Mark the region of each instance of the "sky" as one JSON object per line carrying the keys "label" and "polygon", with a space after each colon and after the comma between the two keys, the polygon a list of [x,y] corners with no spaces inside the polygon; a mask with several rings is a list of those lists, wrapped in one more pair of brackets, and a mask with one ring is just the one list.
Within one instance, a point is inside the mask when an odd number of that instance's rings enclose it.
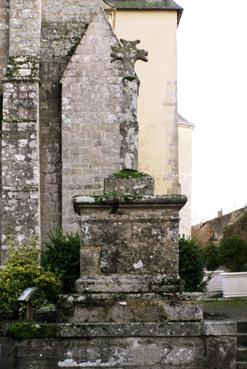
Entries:
{"label": "sky", "polygon": [[178,110],[186,119],[195,124],[195,128],[193,132],[193,170],[192,193],[192,223],[196,224],[216,217],[218,212],[221,208],[224,214],[247,205],[247,115],[246,111],[247,103],[247,0],[176,0],[185,9],[178,30]]}

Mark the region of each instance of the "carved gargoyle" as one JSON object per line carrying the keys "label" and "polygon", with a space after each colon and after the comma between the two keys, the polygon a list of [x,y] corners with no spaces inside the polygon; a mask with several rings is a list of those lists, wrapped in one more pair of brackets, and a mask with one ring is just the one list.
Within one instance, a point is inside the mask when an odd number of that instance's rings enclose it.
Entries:
{"label": "carved gargoyle", "polygon": [[148,61],[147,56],[148,56],[148,52],[142,49],[137,49],[137,45],[141,42],[139,40],[131,41],[127,41],[123,39],[120,39],[121,44],[117,46],[112,46],[111,61],[112,62],[114,62],[118,60],[122,61],[124,69],[125,76],[124,79],[136,79],[138,80],[137,76],[135,72],[135,63],[139,60],[146,62]]}

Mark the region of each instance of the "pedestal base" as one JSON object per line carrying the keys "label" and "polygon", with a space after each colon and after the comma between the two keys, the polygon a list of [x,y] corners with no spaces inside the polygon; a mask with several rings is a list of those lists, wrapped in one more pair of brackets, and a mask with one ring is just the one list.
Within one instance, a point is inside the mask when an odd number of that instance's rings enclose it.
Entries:
{"label": "pedestal base", "polygon": [[187,321],[201,321],[203,318],[203,308],[201,303],[191,296],[173,293],[169,294],[141,293],[133,293],[129,294],[119,293],[104,293],[92,294],[88,294],[72,295],[63,297],[63,304],[70,312],[69,322],[74,323],[102,323],[100,322],[110,323],[114,322],[120,324],[125,323],[148,322]]}

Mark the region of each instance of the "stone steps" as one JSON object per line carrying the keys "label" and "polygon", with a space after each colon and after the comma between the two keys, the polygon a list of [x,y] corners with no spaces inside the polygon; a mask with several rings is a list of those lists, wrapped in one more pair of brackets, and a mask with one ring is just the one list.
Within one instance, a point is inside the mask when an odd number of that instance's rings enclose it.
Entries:
{"label": "stone steps", "polygon": [[247,363],[245,362],[237,362],[236,365],[236,369],[247,369]]}
{"label": "stone steps", "polygon": [[247,322],[238,322],[237,327],[237,358],[236,369],[247,369]]}
{"label": "stone steps", "polygon": [[238,322],[237,325],[237,329],[238,333],[247,333],[247,322]]}
{"label": "stone steps", "polygon": [[239,347],[237,350],[237,361],[240,362],[247,361],[247,348]]}
{"label": "stone steps", "polygon": [[238,347],[246,347],[247,349],[247,333],[243,334],[245,333],[238,333],[237,338],[237,343]]}

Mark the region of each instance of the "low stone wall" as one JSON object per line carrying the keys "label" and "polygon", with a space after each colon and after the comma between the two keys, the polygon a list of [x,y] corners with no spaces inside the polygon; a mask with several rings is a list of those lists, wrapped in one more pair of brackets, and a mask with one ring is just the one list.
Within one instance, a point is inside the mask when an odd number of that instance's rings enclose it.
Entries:
{"label": "low stone wall", "polygon": [[57,324],[17,323],[0,327],[0,358],[1,368],[8,369],[21,369],[96,368],[134,368],[139,369],[143,368],[168,369],[236,369],[236,324],[232,322],[206,322],[137,323],[127,324]]}

